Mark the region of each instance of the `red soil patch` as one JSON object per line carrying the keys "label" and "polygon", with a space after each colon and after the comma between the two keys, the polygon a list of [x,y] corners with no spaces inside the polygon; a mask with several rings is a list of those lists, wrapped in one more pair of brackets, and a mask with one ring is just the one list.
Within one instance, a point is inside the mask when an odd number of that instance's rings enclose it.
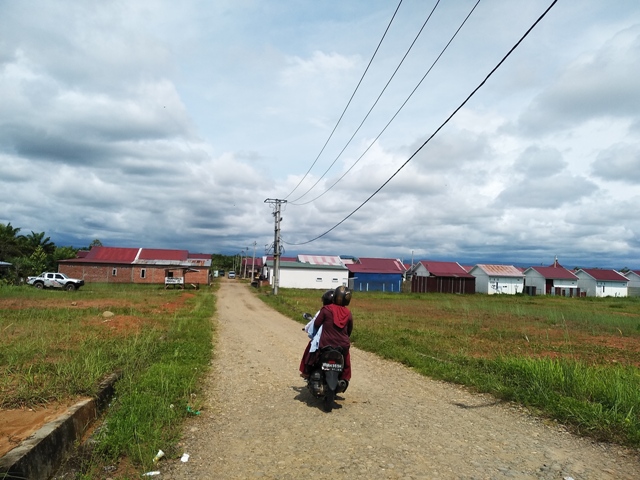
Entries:
{"label": "red soil patch", "polygon": [[[82,399],[70,399],[64,403],[46,405],[34,408],[14,409],[0,409],[0,457],[9,452],[47,423],[54,420],[67,411],[70,406]],[[145,304],[136,304],[132,302],[111,299],[73,300],[67,298],[42,300],[38,299],[0,299],[0,309],[51,308],[69,308],[88,309],[93,308],[107,311],[117,303],[118,307],[134,306],[142,310],[149,310],[153,313],[172,313],[182,307],[187,300],[196,294],[184,292],[178,297],[172,296],[172,302],[166,302],[164,296],[152,296],[147,298]],[[117,336],[134,334],[149,325],[153,324],[153,318],[142,318],[130,315],[115,315],[111,317],[106,317],[99,315],[85,319],[86,324],[91,325]]]}
{"label": "red soil patch", "polygon": [[84,321],[84,323],[101,328],[113,335],[123,335],[136,334],[140,332],[146,324],[150,323],[149,321],[135,316],[125,315],[116,315],[112,317],[105,318],[101,316],[92,318]]}
{"label": "red soil patch", "polygon": [[33,434],[45,424],[56,419],[67,411],[74,403],[67,404],[54,404],[35,409],[20,409],[0,410],[0,457],[3,456]]}

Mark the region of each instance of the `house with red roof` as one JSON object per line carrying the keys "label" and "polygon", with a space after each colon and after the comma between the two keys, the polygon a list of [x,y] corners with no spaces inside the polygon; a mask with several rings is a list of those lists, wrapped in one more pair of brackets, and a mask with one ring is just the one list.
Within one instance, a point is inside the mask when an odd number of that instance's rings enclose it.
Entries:
{"label": "house with red roof", "polygon": [[531,295],[548,295],[567,296],[571,297],[580,296],[580,288],[578,285],[578,277],[572,272],[561,266],[556,259],[552,265],[547,267],[542,266],[538,267],[529,267],[524,272],[525,280],[524,293]]}
{"label": "house with red roof", "polygon": [[258,277],[261,273],[263,268],[263,260],[261,256],[255,257],[248,256],[242,258],[240,269],[241,270],[236,273],[243,278],[254,278]]}
{"label": "house with red roof", "polygon": [[349,271],[349,287],[355,291],[375,291],[392,292],[397,293],[401,292],[406,270],[404,265],[399,259],[379,258],[365,258],[361,257],[350,263],[345,264]]}
{"label": "house with red roof", "polygon": [[59,262],[59,272],[64,273],[70,277],[82,279],[86,282],[163,284],[180,286],[210,284],[211,254],[196,254],[183,250],[132,248],[93,246],[89,252],[84,251],[74,259],[63,260]]}
{"label": "house with red roof", "polygon": [[493,294],[519,294],[523,293],[524,287],[524,275],[522,271],[514,266],[510,265],[498,265],[478,264],[470,269],[468,272],[476,278],[475,289],[476,293]]}
{"label": "house with red roof", "polygon": [[628,296],[628,285],[629,281],[627,277],[614,270],[602,269],[595,269],[583,268],[575,272],[578,279],[578,285],[583,294],[589,297],[624,297]]}
{"label": "house with red roof", "polygon": [[470,294],[475,293],[475,286],[476,278],[465,270],[458,262],[442,262],[438,261],[422,260],[413,266],[409,272],[411,279],[411,293],[447,293]]}

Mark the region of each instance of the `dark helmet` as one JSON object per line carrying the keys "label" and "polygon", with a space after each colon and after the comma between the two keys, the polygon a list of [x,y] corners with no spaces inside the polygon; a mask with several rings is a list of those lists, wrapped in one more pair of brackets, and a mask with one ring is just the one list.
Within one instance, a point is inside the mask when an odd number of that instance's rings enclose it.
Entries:
{"label": "dark helmet", "polygon": [[352,292],[348,287],[344,286],[340,286],[335,289],[333,297],[333,302],[338,305],[343,306],[348,306],[350,302],[352,296]]}
{"label": "dark helmet", "polygon": [[334,290],[328,290],[322,295],[322,299],[323,305],[328,305],[333,303]]}

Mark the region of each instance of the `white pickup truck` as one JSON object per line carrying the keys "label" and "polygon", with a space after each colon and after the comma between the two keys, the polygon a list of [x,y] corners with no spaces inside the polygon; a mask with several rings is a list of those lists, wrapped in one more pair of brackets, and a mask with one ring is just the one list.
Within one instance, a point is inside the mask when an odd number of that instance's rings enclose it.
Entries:
{"label": "white pickup truck", "polygon": [[68,277],[64,273],[44,272],[37,276],[27,278],[27,284],[31,285],[39,289],[50,288],[60,288],[69,291],[73,291],[84,285],[85,281]]}

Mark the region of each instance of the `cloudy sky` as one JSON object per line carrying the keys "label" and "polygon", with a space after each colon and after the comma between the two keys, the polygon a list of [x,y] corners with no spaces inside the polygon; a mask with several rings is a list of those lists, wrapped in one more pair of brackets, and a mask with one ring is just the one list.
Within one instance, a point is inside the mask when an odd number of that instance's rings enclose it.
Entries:
{"label": "cloudy sky", "polygon": [[3,0],[0,11],[0,223],[10,223],[24,233],[45,231],[57,245],[86,246],[97,237],[104,245],[188,249],[193,252],[235,254],[248,247],[261,256],[274,239],[273,204],[266,199],[283,199],[281,224],[285,255],[309,253],[460,261],[464,264],[509,263],[526,266],[552,263],[555,255],[564,266],[640,268],[640,3],[636,0],[560,0],[473,96],[464,102],[550,5],[552,0],[465,0],[403,0],[399,6],[397,0],[215,0],[151,1]]}

